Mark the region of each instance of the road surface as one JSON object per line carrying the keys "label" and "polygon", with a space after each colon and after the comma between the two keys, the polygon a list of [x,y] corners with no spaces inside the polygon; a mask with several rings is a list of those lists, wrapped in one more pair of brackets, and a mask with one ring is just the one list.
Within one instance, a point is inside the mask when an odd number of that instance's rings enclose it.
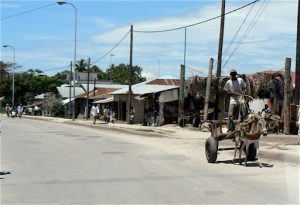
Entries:
{"label": "road surface", "polygon": [[299,165],[279,163],[271,165],[265,163],[265,167],[261,169],[254,162],[248,167],[232,164],[230,160],[232,156],[223,155],[224,159],[222,163],[209,164],[205,161],[203,141],[189,141],[187,135],[187,140],[140,136],[121,133],[65,124],[25,119],[9,118],[2,116],[1,151],[1,173],[0,177],[1,189],[1,204],[106,204],[110,203],[117,204],[189,204],[193,203],[202,204],[246,204],[299,204]]}

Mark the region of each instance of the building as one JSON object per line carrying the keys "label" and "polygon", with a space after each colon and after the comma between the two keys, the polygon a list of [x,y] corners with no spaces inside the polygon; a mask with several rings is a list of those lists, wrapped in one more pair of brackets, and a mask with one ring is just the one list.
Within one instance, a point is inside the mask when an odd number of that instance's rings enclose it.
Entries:
{"label": "building", "polygon": [[[167,76],[159,78],[150,80],[138,84],[132,85],[132,105],[135,111],[135,123],[140,123],[147,124],[152,123],[165,124],[167,119],[168,122],[172,121],[171,119],[177,120],[178,116],[178,102],[179,88],[180,80],[175,78],[171,76]],[[117,102],[117,111],[116,116],[117,120],[122,121],[128,121],[127,117],[128,115],[127,104],[128,106],[128,97],[129,87],[128,87],[110,93],[113,97],[114,101]],[[152,120],[155,116],[155,122]]]}

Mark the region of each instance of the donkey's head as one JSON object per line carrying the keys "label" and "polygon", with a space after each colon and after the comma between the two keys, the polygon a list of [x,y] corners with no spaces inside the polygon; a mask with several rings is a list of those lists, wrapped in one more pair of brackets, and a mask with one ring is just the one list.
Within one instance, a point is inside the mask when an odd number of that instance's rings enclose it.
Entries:
{"label": "donkey's head", "polygon": [[266,136],[268,135],[267,126],[267,122],[266,118],[265,113],[260,114],[262,115],[256,114],[252,115],[252,118],[254,118],[254,122],[252,124],[250,133],[259,133],[264,135],[262,136]]}
{"label": "donkey's head", "polygon": [[266,136],[268,135],[267,126],[267,121],[265,112],[264,112],[260,115],[256,115],[258,116],[257,119],[257,131],[258,131],[262,134],[264,135],[262,136]]}

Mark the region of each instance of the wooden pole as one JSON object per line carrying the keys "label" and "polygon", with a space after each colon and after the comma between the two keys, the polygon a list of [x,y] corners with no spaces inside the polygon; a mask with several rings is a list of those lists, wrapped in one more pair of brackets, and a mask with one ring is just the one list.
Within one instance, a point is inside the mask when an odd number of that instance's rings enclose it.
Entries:
{"label": "wooden pole", "polygon": [[70,66],[70,70],[69,85],[69,96],[68,111],[68,117],[71,118],[71,95],[72,81],[72,62],[71,60]]}
{"label": "wooden pole", "polygon": [[294,104],[299,105],[300,103],[300,13],[299,15],[300,9],[300,0],[298,0],[298,10],[297,27],[297,37],[296,54],[296,66],[295,70],[296,72],[295,85],[295,89]]}
{"label": "wooden pole", "polygon": [[129,87],[128,92],[128,96],[127,113],[127,121],[129,124],[130,116],[130,109],[132,105],[132,90],[131,86],[132,82],[132,61],[133,55],[132,57],[133,53],[133,25],[131,25],[130,34],[130,57],[129,61],[130,61],[129,65],[128,78],[128,83]]}
{"label": "wooden pole", "polygon": [[284,85],[284,133],[286,134],[290,134],[290,104],[291,98],[290,100],[291,90],[291,77],[290,73],[291,69],[291,58],[286,58],[285,64],[285,68]]}
{"label": "wooden pole", "polygon": [[208,114],[208,108],[210,93],[211,88],[211,84],[212,72],[214,59],[212,58],[210,58],[209,67],[208,75],[207,80],[206,90],[205,97],[204,115],[204,121],[207,120]]}
{"label": "wooden pole", "polygon": [[90,57],[88,60],[88,71],[87,82],[88,80],[87,87],[87,91],[86,106],[86,118],[88,121],[89,117],[89,87],[90,73]]}
{"label": "wooden pole", "polygon": [[214,119],[217,120],[218,120],[219,106],[219,86],[218,88],[219,81],[221,74],[222,57],[223,43],[224,32],[225,18],[225,0],[222,0],[221,13],[220,31],[219,38],[218,56],[217,68],[216,75],[216,81],[217,81],[215,89],[216,91],[216,96],[214,114]]}
{"label": "wooden pole", "polygon": [[180,123],[180,121],[184,114],[184,93],[185,77],[185,66],[183,65],[181,65],[180,70],[180,82],[179,99],[179,114],[178,123]]}

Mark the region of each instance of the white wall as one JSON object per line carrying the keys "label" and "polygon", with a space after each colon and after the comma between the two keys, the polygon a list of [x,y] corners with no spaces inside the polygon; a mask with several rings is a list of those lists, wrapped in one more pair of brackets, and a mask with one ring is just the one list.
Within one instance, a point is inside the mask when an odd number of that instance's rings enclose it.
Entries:
{"label": "white wall", "polygon": [[267,99],[256,99],[254,100],[250,102],[249,101],[249,105],[250,109],[254,111],[254,112],[258,112],[262,111],[262,108],[263,110],[265,104],[268,104],[269,100]]}

